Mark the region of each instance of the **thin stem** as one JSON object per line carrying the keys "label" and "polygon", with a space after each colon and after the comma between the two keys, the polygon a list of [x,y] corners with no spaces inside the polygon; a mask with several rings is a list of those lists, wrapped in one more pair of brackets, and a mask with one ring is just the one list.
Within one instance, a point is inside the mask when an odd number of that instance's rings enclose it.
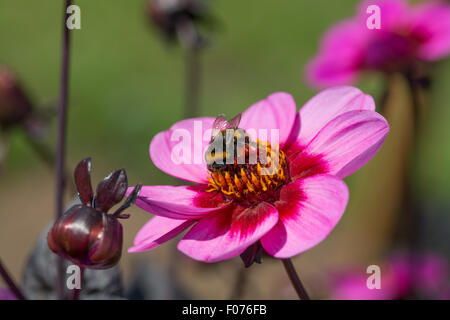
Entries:
{"label": "thin stem", "polygon": [[200,90],[200,49],[195,45],[186,50],[186,92],[185,113],[185,117],[188,118],[194,117],[198,115],[199,98]]}
{"label": "thin stem", "polygon": [[248,278],[248,276],[247,269],[242,267],[243,266],[239,266],[239,269],[238,274],[236,278],[236,281],[233,287],[232,292],[230,299],[234,300],[238,300],[241,299],[244,293]]}
{"label": "thin stem", "polygon": [[46,145],[35,140],[34,138],[27,134],[26,136],[29,144],[35,152],[48,167],[53,169],[55,164],[55,156],[51,149],[46,146]]}
{"label": "thin stem", "polygon": [[414,298],[417,293],[417,279],[416,268],[414,268],[415,261],[414,252],[416,252],[419,246],[420,236],[420,226],[423,221],[416,201],[415,200],[413,186],[413,170],[419,154],[417,149],[421,128],[421,117],[422,105],[421,96],[424,92],[424,88],[420,84],[411,74],[407,74],[406,77],[408,82],[412,103],[413,120],[412,141],[410,155],[410,160],[407,168],[409,173],[405,190],[404,208],[405,212],[408,216],[406,218],[406,239],[409,252],[408,257],[412,272],[411,276],[412,288],[410,293]]}
{"label": "thin stem", "polygon": [[197,116],[200,90],[200,55],[202,46],[201,45],[201,39],[196,29],[191,20],[186,18],[179,21],[176,30],[180,43],[185,50],[186,60],[185,64],[186,68],[185,105],[184,116],[188,118]]}
{"label": "thin stem", "polygon": [[[52,170],[54,170],[55,164],[55,153],[45,144],[38,141],[28,134],[26,134],[26,137],[29,144],[34,151],[45,164]],[[74,185],[70,185],[70,192],[72,193],[76,193],[76,191]],[[69,176],[67,168],[65,168],[64,171],[64,175],[65,179]]]}
{"label": "thin stem", "polygon": [[411,137],[412,142],[409,154],[409,161],[407,165],[407,173],[408,175],[406,180],[404,202],[404,211],[407,216],[405,220],[406,222],[406,240],[410,250],[412,253],[416,248],[417,250],[419,229],[420,217],[415,200],[413,186],[413,172],[418,154],[417,149],[420,126],[420,115],[421,104],[419,94],[420,88],[412,77],[407,75],[406,77],[408,82],[412,105],[412,109],[413,125]]}
{"label": "thin stem", "polygon": [[[414,124],[413,133],[413,137],[414,141],[413,142],[415,143],[420,131],[421,105],[421,100],[420,96],[421,86],[417,83],[415,79],[410,76],[407,76],[407,79],[410,91],[412,101],[413,113],[413,126]],[[415,150],[412,151],[415,152]]]}
{"label": "thin stem", "polygon": [[20,300],[26,300],[26,299],[19,287],[17,286],[12,278],[0,260],[0,274],[3,279],[10,289],[13,294]]}
{"label": "thin stem", "polygon": [[306,291],[299,277],[291,260],[291,259],[287,258],[289,259],[281,259],[282,262],[292,284],[300,299],[303,300],[310,300],[309,296]]}
{"label": "thin stem", "polygon": [[[62,54],[60,86],[58,113],[58,132],[55,164],[56,180],[56,218],[60,217],[63,213],[63,199],[65,187],[65,177],[64,173],[65,163],[66,139],[67,112],[68,96],[69,70],[70,36],[69,30],[66,26],[66,22],[68,15],[66,11],[73,1],[69,0],[65,0],[65,3],[63,17],[63,31]],[[64,281],[63,274],[63,263],[61,258],[58,259],[57,278],[57,290],[59,298],[62,299],[64,290],[63,285]]]}
{"label": "thin stem", "polygon": [[79,300],[82,288],[83,281],[84,277],[84,268],[82,267],[80,267],[80,289],[73,289],[72,301],[73,300]]}

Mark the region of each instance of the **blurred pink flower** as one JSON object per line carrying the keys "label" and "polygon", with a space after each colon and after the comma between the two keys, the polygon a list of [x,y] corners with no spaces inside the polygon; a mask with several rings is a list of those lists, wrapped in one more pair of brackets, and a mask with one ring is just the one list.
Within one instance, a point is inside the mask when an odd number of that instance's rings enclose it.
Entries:
{"label": "blurred pink flower", "polygon": [[[410,8],[405,0],[375,0],[373,1],[364,1],[359,7],[356,16],[350,19],[342,21],[329,29],[322,40],[319,52],[306,67],[306,77],[311,84],[317,87],[323,87],[335,85],[352,83],[362,70],[380,70],[386,72],[398,70],[405,70],[416,60],[431,61],[443,58],[450,54],[450,5],[442,2],[426,2]],[[369,5],[379,5],[381,29],[369,29],[366,25],[369,15],[366,11]]]}
{"label": "blurred pink flower", "polygon": [[4,288],[0,288],[0,300],[17,300],[16,296],[9,290]]}
{"label": "blurred pink flower", "polygon": [[448,265],[445,259],[439,256],[431,254],[423,254],[411,256],[404,253],[393,256],[389,259],[381,267],[381,289],[369,289],[366,282],[370,274],[366,274],[362,269],[340,273],[334,280],[332,296],[336,299],[349,300],[390,300],[414,298],[414,297],[438,299],[448,299],[449,280]]}
{"label": "blurred pink flower", "polygon": [[[278,258],[292,257],[316,245],[326,237],[340,220],[348,201],[348,188],[341,179],[356,171],[371,159],[380,148],[389,130],[387,121],[376,112],[372,97],[353,87],[335,87],[322,92],[311,99],[296,114],[296,106],[292,96],[286,93],[275,93],[253,105],[242,114],[239,129],[279,129],[280,163],[278,174],[264,178],[272,179],[272,185],[260,175],[255,165],[249,165],[242,171],[231,169],[231,177],[214,175],[208,171],[205,160],[198,164],[174,164],[170,153],[179,142],[171,140],[172,133],[178,129],[183,129],[195,136],[194,121],[200,121],[202,125],[201,137],[213,126],[214,118],[200,118],[183,120],[174,124],[169,130],[161,132],[154,137],[150,145],[150,156],[155,165],[163,171],[175,177],[197,184],[193,186],[144,186],[135,204],[141,208],[156,215],[139,231],[129,252],[138,252],[150,250],[171,239],[192,226],[179,243],[178,248],[191,258],[209,263],[231,258],[244,253],[255,252],[255,246],[262,247],[269,254]],[[202,151],[209,146],[209,136],[207,141],[202,140]],[[214,185],[214,181],[221,181],[220,187]]]}

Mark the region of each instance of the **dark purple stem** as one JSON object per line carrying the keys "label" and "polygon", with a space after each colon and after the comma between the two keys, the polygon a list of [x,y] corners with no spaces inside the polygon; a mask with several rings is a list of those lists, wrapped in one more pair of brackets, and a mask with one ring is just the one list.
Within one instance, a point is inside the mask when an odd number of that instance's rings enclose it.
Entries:
{"label": "dark purple stem", "polygon": [[[79,300],[82,288],[82,287],[79,289],[74,289],[73,292],[72,300]],[[83,281],[84,273],[84,268],[82,267],[80,267],[80,282],[82,285]]]}
{"label": "dark purple stem", "polygon": [[244,294],[244,293],[248,278],[247,268],[244,268],[240,266],[237,277],[236,276],[236,281],[232,290],[232,293],[230,299],[233,300],[237,300],[241,299]]}
{"label": "dark purple stem", "polygon": [[20,300],[26,300],[25,296],[23,294],[18,286],[17,286],[12,278],[0,260],[0,274],[3,279],[10,289],[13,294]]}
{"label": "dark purple stem", "polygon": [[198,116],[199,95],[200,91],[200,49],[195,45],[192,47],[187,49],[186,56],[186,95],[185,116],[188,118]]}
{"label": "dark purple stem", "polygon": [[282,262],[292,284],[300,299],[303,300],[310,300],[310,299],[299,277],[291,260],[291,259],[287,258],[289,259],[281,259]]}
{"label": "dark purple stem", "polygon": [[410,91],[412,102],[413,121],[412,142],[409,161],[407,169],[408,171],[408,177],[406,180],[404,202],[404,211],[406,214],[405,222],[406,226],[406,236],[407,246],[409,250],[409,263],[412,271],[411,276],[411,280],[412,284],[411,295],[416,296],[418,284],[417,283],[417,274],[415,266],[415,260],[414,253],[418,250],[420,242],[420,225],[423,223],[418,203],[414,195],[413,184],[413,172],[418,156],[418,142],[420,137],[421,127],[421,116],[422,106],[421,95],[426,91],[426,87],[422,86],[419,80],[410,74],[406,75]]}
{"label": "dark purple stem", "polygon": [[[56,180],[56,218],[60,217],[63,213],[63,199],[65,187],[65,177],[64,173],[65,163],[66,139],[67,112],[68,96],[69,70],[70,36],[70,31],[66,26],[66,22],[68,15],[66,11],[73,1],[69,0],[65,0],[65,5],[63,9],[63,31],[62,54],[60,86],[58,113],[58,132],[55,164]],[[64,291],[63,284],[64,286],[63,263],[62,258],[58,258],[57,273],[57,291],[59,299],[63,299]]]}
{"label": "dark purple stem", "polygon": [[180,43],[185,50],[186,58],[186,62],[185,64],[186,68],[185,107],[184,116],[187,118],[197,117],[200,91],[200,63],[201,43],[201,39],[192,21],[188,19],[184,19],[179,21],[177,27],[177,32]]}
{"label": "dark purple stem", "polygon": [[[29,144],[36,153],[47,166],[47,167],[53,171],[55,166],[55,155],[54,151],[49,148],[48,146],[35,139],[29,135],[27,133],[27,139]],[[73,184],[70,187],[70,192],[71,192],[75,193],[76,191]],[[69,177],[68,172],[66,167],[64,170],[64,177]]]}

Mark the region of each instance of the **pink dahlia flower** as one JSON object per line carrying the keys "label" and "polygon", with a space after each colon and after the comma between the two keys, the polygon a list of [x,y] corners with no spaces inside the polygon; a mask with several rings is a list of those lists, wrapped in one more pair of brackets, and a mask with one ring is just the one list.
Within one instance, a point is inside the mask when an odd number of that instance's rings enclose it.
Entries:
{"label": "pink dahlia flower", "polygon": [[381,266],[380,289],[369,289],[367,286],[367,279],[370,275],[360,270],[359,272],[355,270],[339,274],[334,280],[333,298],[347,300],[391,300],[415,298],[448,299],[449,280],[448,265],[447,261],[443,258],[434,254],[426,253],[411,257],[406,254],[395,255],[390,258]]}
{"label": "pink dahlia flower", "polygon": [[262,176],[259,165],[231,165],[219,172],[210,172],[202,154],[200,163],[188,164],[175,164],[170,154],[179,142],[172,139],[172,134],[178,130],[202,137],[201,145],[196,147],[194,141],[188,141],[192,149],[207,150],[212,135],[204,132],[212,127],[215,119],[210,117],[183,120],[174,124],[169,130],[161,132],[154,137],[150,145],[150,156],[155,165],[163,171],[173,176],[197,184],[188,186],[144,186],[135,204],[141,208],[156,215],[139,231],[129,252],[149,251],[190,228],[178,244],[178,249],[193,259],[208,262],[214,262],[238,256],[248,249],[247,254],[255,251],[255,246],[261,247],[269,254],[278,258],[292,257],[316,245],[325,239],[341,218],[348,201],[348,189],[342,179],[360,168],[371,159],[381,146],[389,129],[387,121],[376,112],[372,97],[353,87],[337,87],[323,91],[310,100],[296,114],[296,107],[293,97],[286,93],[275,93],[258,102],[243,112],[239,127],[247,132],[260,129],[279,129],[279,169],[274,175]]}
{"label": "pink dahlia flower", "polygon": [[[356,16],[350,19],[342,21],[328,30],[322,40],[319,52],[308,65],[306,69],[307,80],[316,87],[320,87],[352,83],[362,70],[380,70],[386,72],[406,69],[415,61],[433,61],[446,57],[450,52],[450,7],[448,3],[428,1],[414,7],[409,7],[405,0],[375,0],[373,1],[364,1],[359,7]],[[370,5],[377,5],[380,9],[380,29],[368,29],[367,20],[372,14],[365,12]]]}

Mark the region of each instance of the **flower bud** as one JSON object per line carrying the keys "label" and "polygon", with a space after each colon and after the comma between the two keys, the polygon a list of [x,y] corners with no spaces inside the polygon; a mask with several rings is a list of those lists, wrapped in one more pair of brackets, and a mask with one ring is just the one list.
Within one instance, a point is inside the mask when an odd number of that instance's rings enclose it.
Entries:
{"label": "flower bud", "polygon": [[122,206],[112,214],[106,213],[110,208],[120,202],[124,196],[128,186],[126,173],[124,169],[114,171],[99,184],[97,190],[97,195],[94,199],[90,178],[90,159],[85,159],[80,162],[75,170],[75,182],[82,204],[73,206],[62,215],[55,223],[47,235],[48,244],[51,250],[63,258],[67,259],[82,267],[94,269],[107,269],[117,264],[121,257],[123,232],[122,226],[118,220],[128,218],[128,216],[120,213],[130,206],[135,201],[141,186],[137,186]]}
{"label": "flower bud", "polygon": [[209,11],[204,1],[200,0],[149,0],[148,13],[151,21],[168,40],[175,40],[179,28],[182,28],[184,23],[193,24],[197,22],[209,20]]}
{"label": "flower bud", "polygon": [[112,216],[101,212],[91,207],[80,205],[75,205],[68,210],[61,218],[57,220],[48,235],[48,243],[51,250],[64,258],[84,267],[96,269],[105,269],[114,266],[119,260],[121,256],[122,242],[122,226],[118,220]]}
{"label": "flower bud", "polygon": [[7,127],[21,122],[25,120],[27,116],[31,113],[32,107],[31,103],[14,76],[10,71],[3,67],[0,67],[0,126]]}

